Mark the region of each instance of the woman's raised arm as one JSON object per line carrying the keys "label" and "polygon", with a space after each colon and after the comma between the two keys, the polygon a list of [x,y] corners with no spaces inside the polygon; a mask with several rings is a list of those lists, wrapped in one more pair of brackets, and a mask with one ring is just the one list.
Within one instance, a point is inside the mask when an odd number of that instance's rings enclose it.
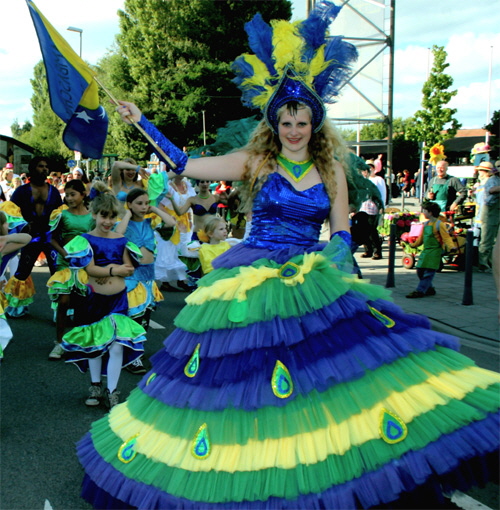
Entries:
{"label": "woman's raised arm", "polygon": [[[225,180],[241,180],[243,175],[248,154],[244,151],[238,151],[227,155],[203,158],[191,159],[172,143],[151,123],[143,116],[139,108],[133,103],[123,101],[119,101],[120,106],[116,109],[125,123],[130,124],[134,122],[138,123],[159,146],[174,162],[178,167],[175,172],[184,176],[196,179]],[[161,155],[157,154],[161,160]]]}

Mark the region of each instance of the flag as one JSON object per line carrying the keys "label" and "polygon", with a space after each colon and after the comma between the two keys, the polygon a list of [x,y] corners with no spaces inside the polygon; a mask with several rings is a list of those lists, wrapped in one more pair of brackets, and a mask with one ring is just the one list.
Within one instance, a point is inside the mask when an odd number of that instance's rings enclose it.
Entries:
{"label": "flag", "polygon": [[31,0],[26,0],[37,34],[45,66],[51,106],[53,111],[67,124],[63,134],[63,141],[68,148],[81,152],[91,158],[96,159],[101,158],[107,134],[108,120],[106,112],[99,102],[97,82],[93,79],[95,74],[89,67],[73,50],[63,37],[56,31]]}

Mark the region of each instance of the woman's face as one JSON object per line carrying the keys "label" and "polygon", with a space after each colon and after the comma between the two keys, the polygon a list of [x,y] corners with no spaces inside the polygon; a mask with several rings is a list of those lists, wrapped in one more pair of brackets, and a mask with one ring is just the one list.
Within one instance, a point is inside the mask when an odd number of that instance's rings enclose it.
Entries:
{"label": "woman's face", "polygon": [[136,169],[133,168],[133,169],[128,168],[123,170],[123,174],[124,180],[129,181],[133,181],[136,177]]}
{"label": "woman's face", "polygon": [[288,110],[284,110],[280,117],[278,128],[278,135],[283,149],[283,153],[296,153],[307,149],[312,133],[311,117],[309,111],[305,108],[299,108],[294,116]]}
{"label": "woman's face", "polygon": [[200,180],[198,184],[200,192],[204,193],[208,192],[210,184],[211,181],[207,180]]}

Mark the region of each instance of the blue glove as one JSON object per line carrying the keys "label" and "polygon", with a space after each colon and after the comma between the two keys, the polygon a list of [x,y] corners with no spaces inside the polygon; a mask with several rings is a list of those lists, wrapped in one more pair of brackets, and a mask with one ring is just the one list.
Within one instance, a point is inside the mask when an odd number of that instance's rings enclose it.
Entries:
{"label": "blue glove", "polygon": [[176,167],[174,170],[160,154],[157,154],[158,158],[164,162],[173,172],[179,175],[184,171],[188,158],[187,154],[177,147],[164,136],[152,123],[148,121],[144,115],[142,115],[139,124],[146,132],[171,159],[175,163]]}
{"label": "blue glove", "polygon": [[346,231],[338,231],[332,234],[329,244],[327,244],[322,253],[332,262],[336,265],[338,269],[344,272],[352,273],[353,269],[353,259],[351,249],[352,238],[350,233]]}

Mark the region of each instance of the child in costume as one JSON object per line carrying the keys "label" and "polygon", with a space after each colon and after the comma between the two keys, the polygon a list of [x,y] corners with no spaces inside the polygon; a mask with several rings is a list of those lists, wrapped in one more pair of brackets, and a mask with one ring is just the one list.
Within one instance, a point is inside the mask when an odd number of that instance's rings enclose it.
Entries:
{"label": "child in costume", "polygon": [[160,203],[160,207],[177,220],[177,226],[172,235],[168,240],[163,238],[157,233],[158,253],[155,265],[155,280],[162,282],[160,290],[172,292],[189,292],[193,289],[187,284],[187,266],[179,258],[180,253],[184,256],[191,255],[187,249],[187,245],[191,240],[192,223],[191,218],[191,213],[189,210],[180,216],[175,213],[172,202],[176,203],[177,207],[182,207],[189,198],[197,195],[189,180],[185,179],[181,176],[175,175],[169,182],[169,198],[164,197]]}
{"label": "child in costume", "polygon": [[[17,252],[31,241],[31,237],[29,234],[21,233],[15,233],[7,234],[8,224],[6,215],[0,211],[0,226],[2,234],[0,236],[0,263],[4,256]],[[4,310],[7,305],[7,302],[3,293],[0,293],[0,362],[3,358],[5,349],[9,343],[13,336],[10,326],[8,324]]]}
{"label": "child in costume", "polygon": [[47,282],[48,291],[55,310],[56,334],[55,344],[48,357],[49,360],[60,360],[63,354],[62,339],[64,334],[67,314],[70,307],[70,297],[74,291],[86,295],[86,274],[84,270],[72,271],[66,258],[68,254],[64,247],[69,242],[76,236],[90,231],[93,227],[94,222],[91,214],[88,210],[85,201],[87,194],[85,183],[81,180],[74,179],[67,182],[64,188],[66,205],[54,211],[51,216],[53,234],[51,243],[58,252],[56,272]]}
{"label": "child in costume", "polygon": [[232,246],[226,241],[228,233],[226,221],[220,217],[212,217],[205,225],[200,240],[203,241],[199,249],[199,258],[204,276],[213,270],[212,261],[217,257],[229,249]]}
{"label": "child in costume", "polygon": [[[146,189],[134,188],[127,195],[126,200],[127,208],[122,220],[115,226],[115,231],[140,248],[142,256],[139,263],[132,275],[126,277],[126,282],[129,306],[128,314],[147,331],[151,314],[158,302],[162,301],[163,297],[155,283],[154,265],[156,253],[156,241],[152,221],[171,227],[175,226],[175,220],[159,208],[151,205]],[[146,371],[139,357],[126,368],[133,373],[144,374]],[[154,218],[145,216],[152,214]]]}
{"label": "child in costume", "polygon": [[[110,409],[119,402],[118,383],[122,366],[127,366],[144,353],[145,329],[127,316],[128,306],[125,278],[131,276],[135,272],[131,257],[141,258],[140,250],[121,235],[112,231],[120,206],[112,194],[101,194],[92,200],[91,211],[96,227],[91,231],[76,237],[65,246],[70,266],[74,271],[84,267],[88,275],[87,294],[76,301],[74,320],[76,326],[63,337],[62,347],[66,352],[66,362],[75,363],[82,373],[90,369],[91,383],[88,397],[84,403],[88,406],[97,406],[103,396],[107,405]],[[101,379],[102,375],[107,375],[107,389],[103,392]]]}
{"label": "child in costume", "polygon": [[[82,495],[97,508],[184,509],[343,509],[378,507],[406,508],[409,501],[416,506],[423,493],[428,504],[418,508],[436,508],[429,497],[443,498],[442,493],[489,478],[488,463],[498,468],[500,375],[474,366],[473,361],[457,353],[459,343],[452,337],[431,330],[428,321],[420,315],[407,314],[389,301],[389,291],[353,276],[348,218],[350,171],[347,148],[327,118],[323,100],[330,100],[347,78],[349,65],[357,52],[341,38],[322,36],[339,9],[329,2],[320,2],[307,21],[292,24],[277,19],[269,25],[258,15],[246,25],[254,55],[243,55],[234,63],[246,103],[263,110],[263,118],[245,148],[219,157],[190,159],[151,124],[133,103],[121,102],[117,110],[125,122],[138,122],[171,158],[175,172],[198,179],[243,181],[252,206],[252,229],[247,239],[213,260],[213,271],[202,278],[174,322],[177,328],[151,360],[152,368],[125,402],[113,409],[109,416],[96,422],[76,447],[85,472]],[[332,237],[328,244],[318,242],[322,227],[328,217]]]}
{"label": "child in costume", "polygon": [[427,296],[432,296],[436,294],[436,290],[433,286],[433,281],[436,271],[440,268],[443,251],[443,246],[445,246],[451,251],[457,249],[446,227],[446,223],[439,218],[441,212],[441,208],[437,203],[428,201],[422,205],[422,213],[427,220],[424,224],[422,233],[410,246],[414,248],[424,245],[423,251],[420,253],[417,264],[417,274],[420,281],[416,290],[405,296],[408,298],[421,298]]}

